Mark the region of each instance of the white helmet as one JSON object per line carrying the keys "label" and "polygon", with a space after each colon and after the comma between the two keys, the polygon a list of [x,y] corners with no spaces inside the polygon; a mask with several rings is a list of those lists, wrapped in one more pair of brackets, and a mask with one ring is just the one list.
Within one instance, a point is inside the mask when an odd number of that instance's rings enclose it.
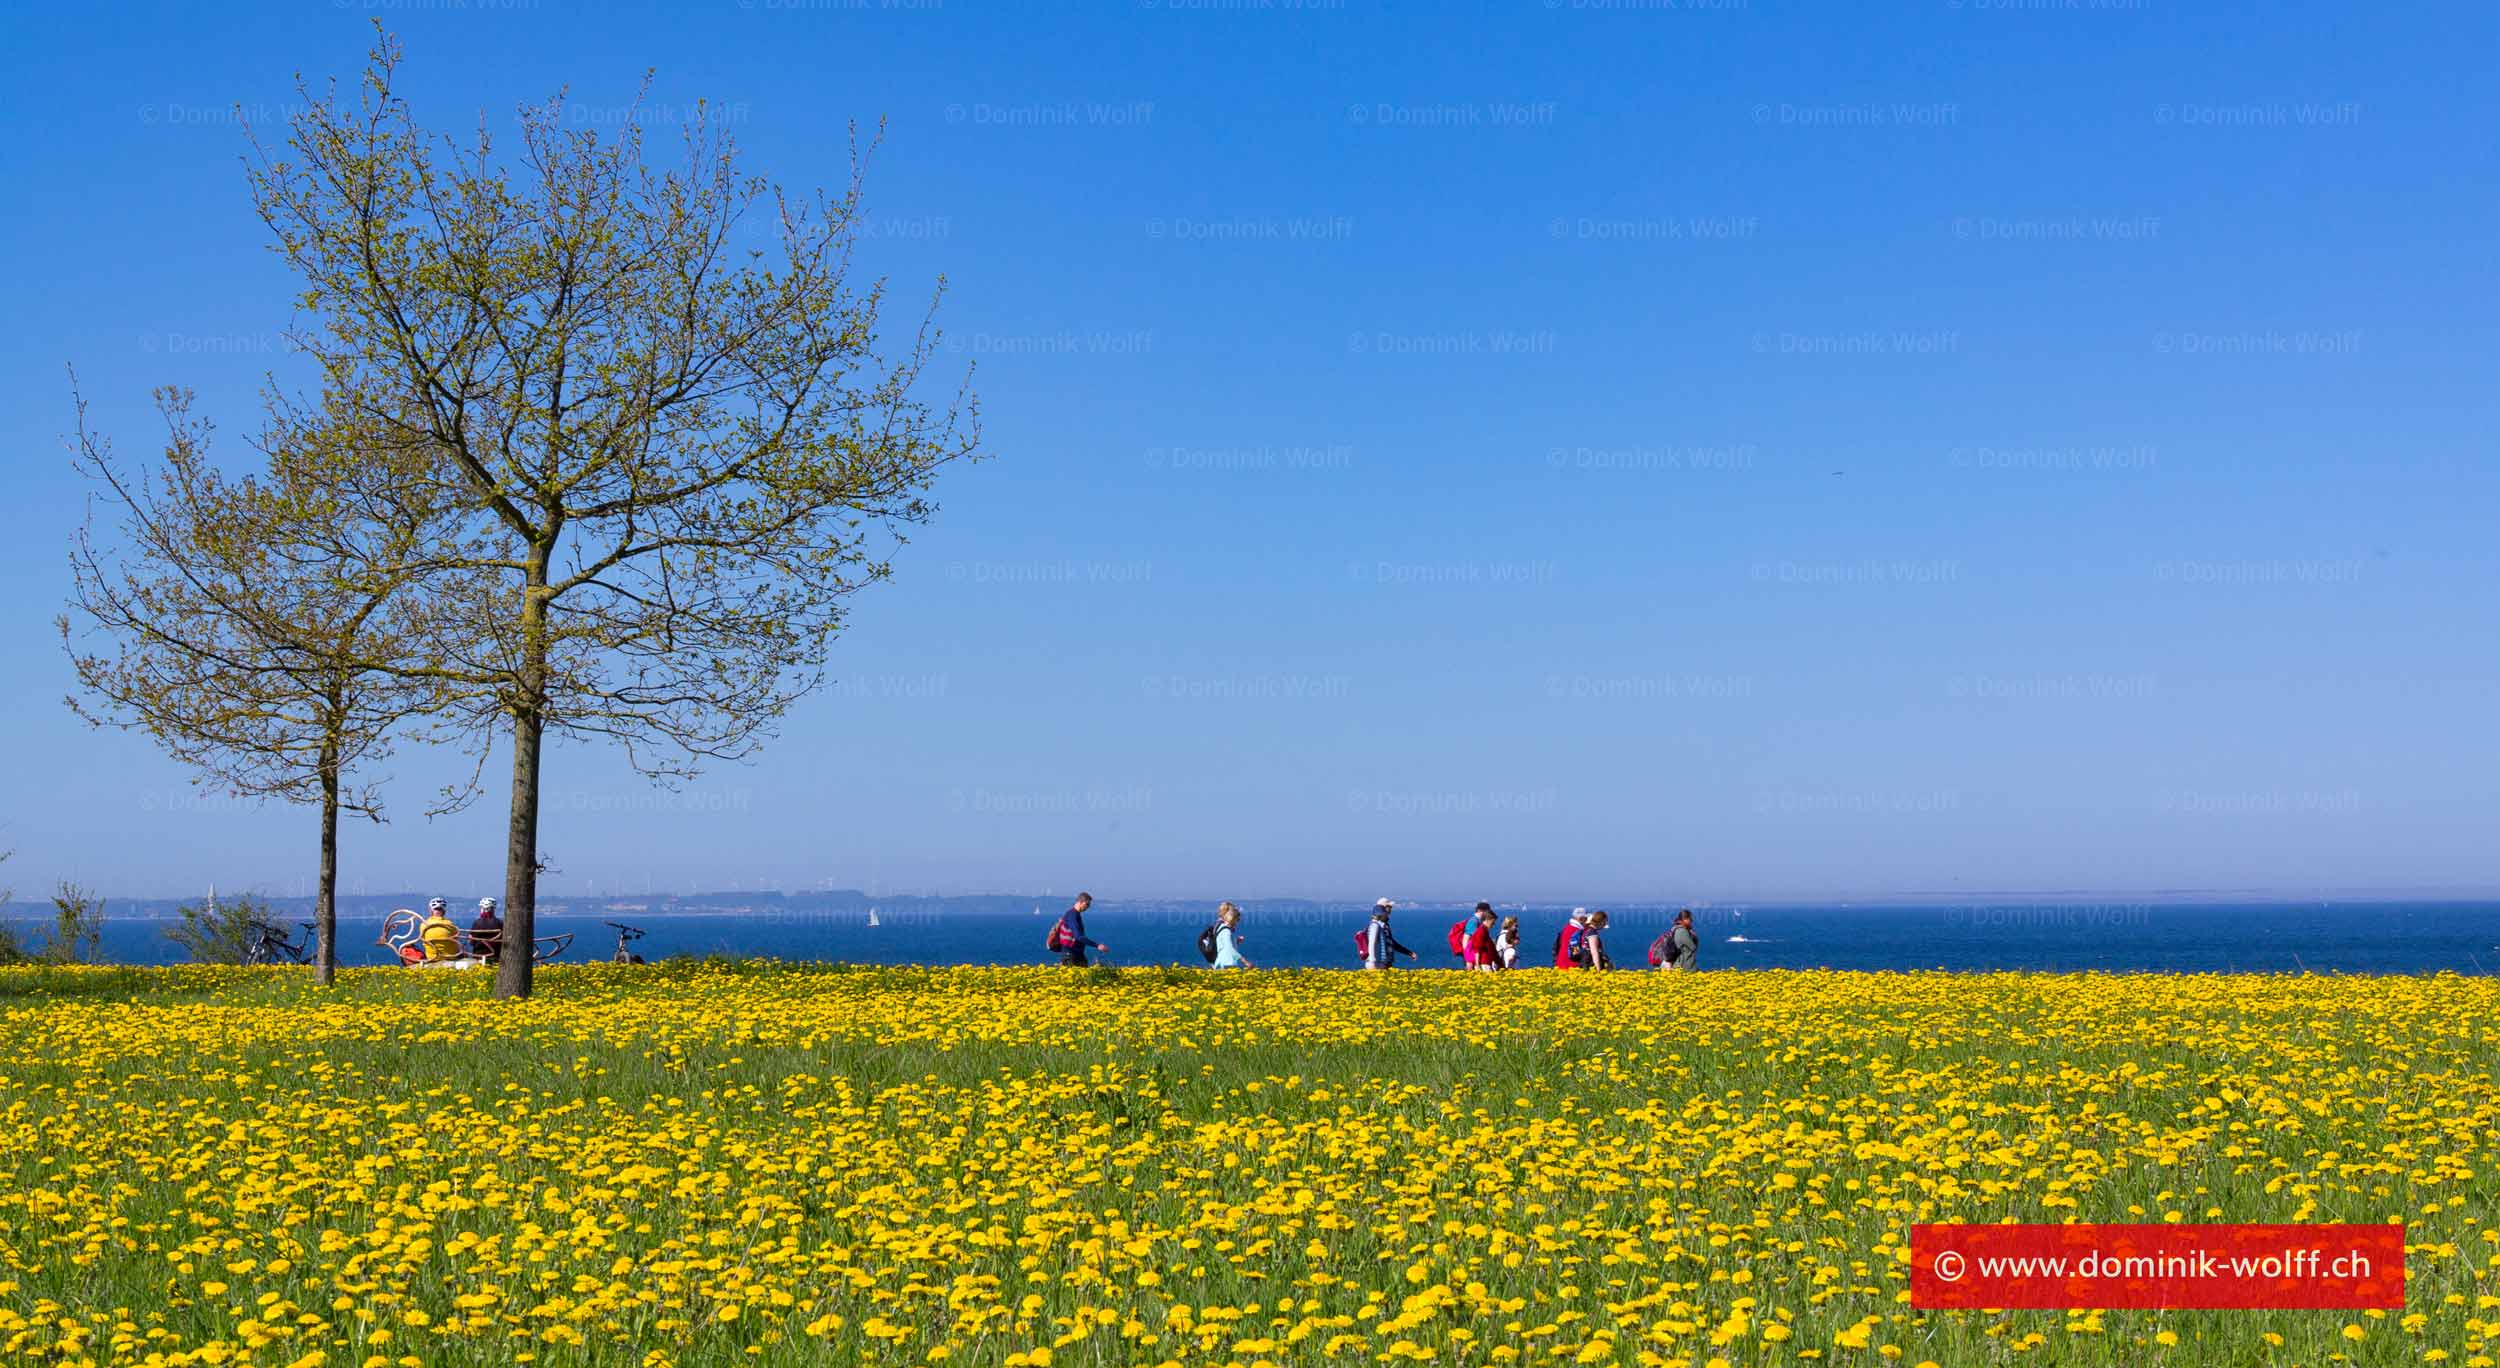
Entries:
{"label": "white helmet", "polygon": [[440,914],[447,911],[447,901],[440,896],[431,898],[428,902],[427,909],[429,913]]}
{"label": "white helmet", "polygon": [[496,900],[491,897],[484,897],[479,900],[478,907],[481,912],[493,912],[496,908]]}

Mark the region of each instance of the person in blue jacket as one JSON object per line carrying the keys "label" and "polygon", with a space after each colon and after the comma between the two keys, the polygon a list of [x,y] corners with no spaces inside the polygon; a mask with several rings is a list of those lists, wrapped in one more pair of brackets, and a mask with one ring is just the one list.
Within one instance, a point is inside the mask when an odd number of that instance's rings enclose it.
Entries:
{"label": "person in blue jacket", "polygon": [[1410,959],[1416,958],[1416,952],[1397,941],[1389,928],[1394,902],[1382,897],[1375,904],[1363,947],[1364,969],[1369,970],[1386,970],[1392,967],[1392,955],[1403,955]]}
{"label": "person in blue jacket", "polygon": [[1085,967],[1089,965],[1088,950],[1106,954],[1108,947],[1087,937],[1082,916],[1092,903],[1090,893],[1080,892],[1072,905],[1060,918],[1054,933],[1061,964],[1071,967]]}

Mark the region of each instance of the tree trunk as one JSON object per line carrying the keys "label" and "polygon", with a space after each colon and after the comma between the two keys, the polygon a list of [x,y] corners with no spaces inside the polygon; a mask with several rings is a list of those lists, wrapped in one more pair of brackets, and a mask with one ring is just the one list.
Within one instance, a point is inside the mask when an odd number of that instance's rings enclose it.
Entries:
{"label": "tree trunk", "polygon": [[337,875],[339,774],[335,761],[330,758],[330,748],[326,743],[321,772],[321,841],[319,877],[315,908],[316,948],[316,985],[327,987],[334,984],[337,969],[335,892]]}
{"label": "tree trunk", "polygon": [[525,999],[532,990],[535,933],[534,909],[538,864],[536,844],[539,806],[539,773],[543,723],[535,710],[516,710],[513,726],[513,768],[501,954],[496,976],[495,997]]}
{"label": "tree trunk", "polygon": [[537,836],[540,801],[540,768],[546,693],[546,558],[542,548],[532,555],[521,611],[521,689],[511,708],[513,720],[512,787],[510,805],[502,944],[494,991],[498,999],[526,999],[532,991],[535,950],[535,895],[539,867]]}

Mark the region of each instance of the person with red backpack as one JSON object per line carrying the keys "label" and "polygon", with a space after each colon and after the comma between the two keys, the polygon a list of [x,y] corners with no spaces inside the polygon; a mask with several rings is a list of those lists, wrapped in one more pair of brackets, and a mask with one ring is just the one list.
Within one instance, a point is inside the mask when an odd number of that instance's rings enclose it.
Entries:
{"label": "person with red backpack", "polygon": [[1678,913],[1670,930],[1653,942],[1648,956],[1652,967],[1665,971],[1681,972],[1690,971],[1697,967],[1698,940],[1690,909],[1682,909]]}
{"label": "person with red backpack", "polygon": [[1073,967],[1087,967],[1090,962],[1086,953],[1088,949],[1106,954],[1108,947],[1087,937],[1082,916],[1092,903],[1090,893],[1080,892],[1072,905],[1052,927],[1046,938],[1046,949],[1058,955],[1062,965]]}
{"label": "person with red backpack", "polygon": [[1555,939],[1553,965],[1556,969],[1575,969],[1584,967],[1582,960],[1582,943],[1589,914],[1585,907],[1576,907]]}
{"label": "person with red backpack", "polygon": [[1490,903],[1478,902],[1470,916],[1450,926],[1449,947],[1469,970],[1492,970],[1499,967],[1494,938],[1494,913]]}

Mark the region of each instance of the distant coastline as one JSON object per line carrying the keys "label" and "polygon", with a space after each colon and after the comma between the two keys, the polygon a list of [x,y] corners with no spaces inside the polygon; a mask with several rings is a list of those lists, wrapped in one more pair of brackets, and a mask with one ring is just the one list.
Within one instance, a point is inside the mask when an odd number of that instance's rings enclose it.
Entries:
{"label": "distant coastline", "polygon": [[[1865,909],[2030,907],[2142,909],[2287,905],[2464,904],[2500,901],[2500,889],[2441,888],[2275,890],[2251,889],[1904,891],[1841,896],[1787,895],[1760,898],[1580,897],[1497,901],[1500,910],[1545,914],[1579,905],[1619,908],[1774,909]],[[876,908],[889,916],[1029,916],[1036,907],[1054,912],[1065,905],[1067,894],[876,894],[846,889],[637,895],[542,895],[539,909],[563,916],[769,917],[862,914]],[[343,919],[378,918],[397,908],[422,908],[430,896],[449,896],[455,907],[466,908],[480,893],[401,892],[340,894],[337,908]],[[1360,911],[1372,898],[1246,898],[1229,895],[1249,913],[1327,916]],[[1103,894],[1096,903],[1104,914],[1206,912],[1226,895],[1121,899]],[[173,920],[198,898],[107,898],[104,915],[112,921]],[[226,896],[247,893],[281,914],[310,916],[313,898],[229,889]],[[20,897],[0,903],[0,918],[47,918],[53,909],[45,900]],[[1414,898],[1399,905],[1418,912],[1466,909],[1473,898]],[[482,894],[500,897],[499,887]]]}

